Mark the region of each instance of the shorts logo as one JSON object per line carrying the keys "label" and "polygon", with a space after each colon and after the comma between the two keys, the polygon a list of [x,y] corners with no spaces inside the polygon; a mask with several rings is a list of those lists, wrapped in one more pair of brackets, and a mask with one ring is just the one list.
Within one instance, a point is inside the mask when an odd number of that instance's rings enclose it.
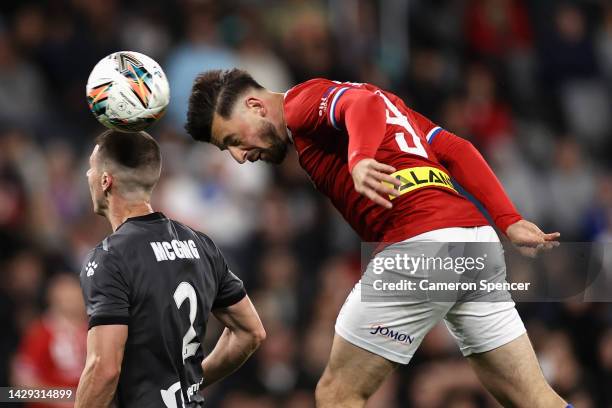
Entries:
{"label": "shorts logo", "polygon": [[412,344],[415,338],[405,333],[402,333],[381,325],[372,326],[372,331],[370,331],[370,334],[377,335],[389,338],[397,342],[405,344]]}

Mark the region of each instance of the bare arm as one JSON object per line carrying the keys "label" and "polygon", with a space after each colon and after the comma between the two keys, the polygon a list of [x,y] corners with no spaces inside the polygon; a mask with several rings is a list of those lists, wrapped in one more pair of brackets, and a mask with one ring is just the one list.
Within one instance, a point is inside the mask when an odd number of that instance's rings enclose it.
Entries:
{"label": "bare arm", "polygon": [[202,362],[204,377],[204,386],[207,386],[229,375],[241,366],[259,346],[266,336],[264,329],[256,310],[247,295],[242,300],[228,307],[212,310],[215,317],[226,327],[212,352]]}
{"label": "bare arm", "polygon": [[91,328],[88,333],[87,346],[87,362],[80,379],[76,395],[75,408],[105,408],[109,406],[114,396],[119,378],[128,331],[128,325],[101,325]]}

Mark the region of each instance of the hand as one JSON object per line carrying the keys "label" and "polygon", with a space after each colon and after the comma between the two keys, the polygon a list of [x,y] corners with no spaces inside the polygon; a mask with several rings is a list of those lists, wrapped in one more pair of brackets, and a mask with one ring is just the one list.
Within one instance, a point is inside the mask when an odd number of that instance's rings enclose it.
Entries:
{"label": "hand", "polygon": [[522,255],[534,258],[541,252],[559,246],[558,238],[560,237],[560,232],[548,233],[542,232],[538,226],[526,220],[520,220],[506,228],[506,234],[510,240],[517,248]]}
{"label": "hand", "polygon": [[397,170],[393,167],[379,162],[370,158],[359,160],[353,168],[351,173],[353,178],[355,189],[357,192],[367,197],[375,203],[388,209],[392,208],[391,202],[382,195],[386,195],[399,196],[398,190],[382,183],[383,181],[397,187],[401,186],[401,182],[389,175]]}

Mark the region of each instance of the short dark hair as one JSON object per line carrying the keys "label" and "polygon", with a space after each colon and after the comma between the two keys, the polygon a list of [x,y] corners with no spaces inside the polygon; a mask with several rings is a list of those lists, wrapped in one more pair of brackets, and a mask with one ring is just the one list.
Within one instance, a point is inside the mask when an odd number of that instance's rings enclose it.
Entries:
{"label": "short dark hair", "polygon": [[198,75],[194,82],[189,100],[189,104],[185,128],[190,135],[196,140],[204,142],[210,142],[214,112],[225,118],[229,118],[233,107],[239,95],[249,88],[262,89],[264,88],[246,71],[235,68],[230,70],[215,70],[207,71]]}
{"label": "short dark hair", "polygon": [[134,177],[130,177],[130,182],[143,189],[150,191],[158,181],[161,169],[161,154],[159,145],[149,134],[143,131],[135,132],[124,132],[112,130],[107,130],[96,138],[96,143],[99,147],[98,154],[103,160],[108,160],[124,168],[132,173]]}

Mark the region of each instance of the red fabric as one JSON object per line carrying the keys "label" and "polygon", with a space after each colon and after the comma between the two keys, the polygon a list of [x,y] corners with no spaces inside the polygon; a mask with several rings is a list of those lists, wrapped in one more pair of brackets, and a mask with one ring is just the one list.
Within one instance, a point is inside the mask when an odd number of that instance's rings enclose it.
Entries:
{"label": "red fabric", "polygon": [[[65,326],[61,326],[50,318],[46,318],[35,322],[27,329],[19,348],[15,363],[15,369],[31,381],[41,387],[76,388],[85,363],[87,327],[86,325],[79,329],[67,330]],[[57,404],[35,403],[37,404],[25,405],[40,408],[57,407]]]}
{"label": "red fabric", "polygon": [[[429,166],[445,170],[454,177],[450,168],[445,168],[439,156],[443,157],[453,170],[457,170],[459,177],[466,181],[465,168],[457,161],[471,161],[483,158],[475,150],[461,149],[445,153],[443,142],[433,147],[426,142],[426,135],[435,125],[425,118],[407,107],[400,98],[369,84],[340,83],[324,79],[314,79],[298,85],[286,93],[284,110],[287,127],[291,132],[300,163],[318,189],[325,194],[363,240],[367,242],[397,242],[428,231],[450,227],[467,227],[487,225],[487,221],[474,204],[459,194],[444,188],[432,187],[422,188],[393,199],[393,208],[388,210],[377,205],[355,191],[349,168],[349,148],[353,166],[359,157],[371,157],[374,147],[378,145],[374,158],[399,170],[410,167]],[[373,97],[381,99],[383,94],[407,120],[415,135],[416,141],[403,126],[385,123],[383,134],[378,133],[383,128],[381,124],[380,105]],[[488,172],[471,174],[474,182],[465,187],[470,191],[476,188],[476,195],[483,197],[479,192],[503,194],[503,190],[488,167]],[[506,214],[506,208],[496,209],[497,200],[484,197],[487,209],[498,216],[499,225],[504,232],[508,218],[498,214]],[[421,146],[421,154],[408,153],[401,150],[396,139],[396,134],[402,134],[409,149],[414,150]],[[365,102],[354,103],[360,94],[374,104],[371,109],[364,109]],[[439,142],[447,133],[436,135],[434,142]],[[335,96],[344,88],[349,88],[336,100]],[[395,117],[383,102],[386,114]],[[453,160],[448,158],[448,154],[460,154]],[[496,191],[488,185],[500,186]],[[505,195],[498,202],[507,202]],[[334,103],[333,117],[329,114]],[[350,138],[346,128],[351,131]],[[483,160],[480,166],[486,166]]]}
{"label": "red fabric", "polygon": [[360,89],[351,89],[350,91],[346,91],[338,100],[335,111],[336,118],[341,122],[344,122],[346,129],[350,135],[348,145],[348,160],[349,172],[352,172],[353,167],[361,160],[365,158],[374,158],[379,147],[385,135],[386,119],[386,109],[383,100],[378,96],[369,91]]}
{"label": "red fabric", "polygon": [[498,56],[505,55],[509,49],[521,49],[530,48],[532,43],[532,34],[527,13],[521,1],[517,0],[512,0],[505,2],[498,2],[483,0],[474,0],[468,10],[466,22],[466,34],[471,47],[484,54]]}
{"label": "red fabric", "polygon": [[468,104],[468,124],[470,133],[474,138],[474,142],[481,148],[487,148],[493,143],[505,137],[511,137],[513,130],[513,125],[511,113],[508,107],[503,104],[494,102],[483,104]]}
{"label": "red fabric", "polygon": [[454,179],[477,199],[485,207],[500,230],[505,233],[507,227],[522,218],[508,197],[499,181],[480,153],[470,142],[455,135],[443,129],[433,140],[431,145],[441,163],[447,168]]}

